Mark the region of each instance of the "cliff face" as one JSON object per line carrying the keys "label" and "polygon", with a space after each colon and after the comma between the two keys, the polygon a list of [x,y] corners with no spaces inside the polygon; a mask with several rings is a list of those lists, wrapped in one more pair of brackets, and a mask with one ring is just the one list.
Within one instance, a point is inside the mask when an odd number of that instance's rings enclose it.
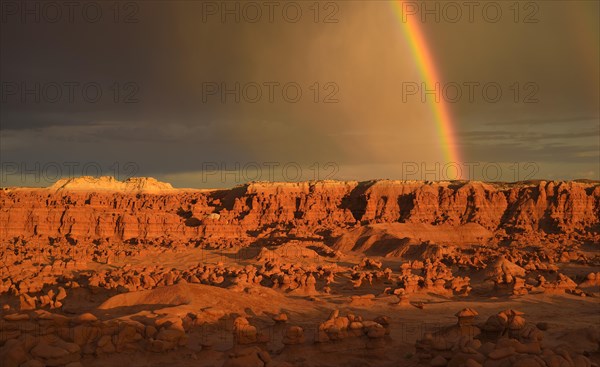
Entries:
{"label": "cliff face", "polygon": [[91,187],[75,190],[63,185],[46,189],[5,189],[0,192],[0,241],[20,237],[59,237],[68,235],[74,238],[128,240],[132,239],[147,240],[166,238],[185,241],[207,238],[239,239],[249,235],[263,237],[273,233],[292,233],[299,237],[309,237],[318,234],[329,236],[360,225],[383,223],[405,223],[439,225],[448,228],[474,223],[493,233],[577,234],[595,239],[600,231],[600,183],[542,182],[498,185],[478,182],[448,183],[382,181],[360,182],[253,183],[228,190],[207,191],[166,189],[134,192],[130,191],[96,190]]}

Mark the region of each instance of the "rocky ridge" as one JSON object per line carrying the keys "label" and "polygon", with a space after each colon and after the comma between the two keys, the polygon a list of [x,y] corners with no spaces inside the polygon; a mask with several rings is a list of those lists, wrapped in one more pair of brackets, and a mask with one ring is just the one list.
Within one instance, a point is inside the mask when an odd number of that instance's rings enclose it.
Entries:
{"label": "rocky ridge", "polygon": [[586,240],[598,239],[600,232],[600,184],[596,182],[562,182],[546,181],[499,184],[477,182],[355,181],[326,181],[291,183],[252,183],[226,190],[190,190],[174,189],[168,184],[151,179],[134,178],[121,182],[108,176],[95,179],[86,178],[62,180],[46,189],[6,188],[0,191],[0,239],[69,236],[76,239],[110,238],[120,240],[146,241],[167,238],[184,242],[210,238],[246,240],[249,234],[267,237],[284,234],[289,237],[311,237],[316,233],[326,239],[337,238],[342,232],[359,226],[386,223],[402,223],[408,233],[435,231],[434,241],[445,240],[439,229],[447,226],[450,232],[459,226],[476,224],[480,233],[490,232],[489,238],[512,238],[527,235],[533,241],[552,236]]}

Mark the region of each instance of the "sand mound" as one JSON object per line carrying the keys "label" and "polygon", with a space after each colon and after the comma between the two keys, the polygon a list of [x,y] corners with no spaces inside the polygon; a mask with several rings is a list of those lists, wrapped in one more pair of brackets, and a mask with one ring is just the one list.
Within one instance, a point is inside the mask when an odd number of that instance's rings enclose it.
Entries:
{"label": "sand mound", "polygon": [[120,307],[126,307],[140,305],[171,305],[176,306],[184,304],[189,304],[193,302],[193,296],[189,293],[190,287],[186,284],[178,284],[171,286],[159,287],[154,289],[141,291],[124,293],[110,298],[98,307],[100,309],[108,309]]}
{"label": "sand mound", "polygon": [[[98,309],[102,310],[143,305],[156,305],[175,306],[183,312],[212,309],[224,313],[245,313],[248,308],[257,313],[264,312],[279,312],[281,307],[285,305],[290,309],[294,309],[294,305],[289,303],[283,295],[273,290],[263,287],[251,292],[241,292],[223,288],[200,284],[180,283],[175,285],[160,287],[154,289],[120,294],[112,297],[100,305]],[[307,304],[298,304],[299,309],[306,308]]]}
{"label": "sand mound", "polygon": [[173,187],[168,183],[161,182],[152,177],[136,177],[121,181],[111,176],[94,177],[90,176],[84,176],[82,177],[61,179],[48,188],[56,191],[117,191],[129,193],[150,193],[173,190]]}
{"label": "sand mound", "polygon": [[350,231],[343,235],[334,243],[333,248],[339,251],[345,252],[349,251],[362,252],[374,256],[401,256],[407,252],[411,246],[427,242],[443,245],[449,245],[454,246],[476,244],[487,241],[493,233],[476,223],[470,223],[456,226],[446,225],[436,225],[417,223],[383,223],[364,226]]}

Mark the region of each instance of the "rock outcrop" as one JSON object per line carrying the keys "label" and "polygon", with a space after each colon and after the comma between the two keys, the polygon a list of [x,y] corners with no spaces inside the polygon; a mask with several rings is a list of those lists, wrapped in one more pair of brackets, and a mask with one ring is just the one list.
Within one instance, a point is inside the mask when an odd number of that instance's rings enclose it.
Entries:
{"label": "rock outcrop", "polygon": [[600,184],[579,182],[526,182],[510,184],[492,184],[477,182],[415,182],[393,181],[346,182],[328,181],[289,183],[251,183],[228,190],[180,190],[152,179],[132,179],[122,182],[103,177],[97,179],[85,178],[62,180],[47,189],[0,189],[0,240],[37,237],[44,238],[69,236],[72,240],[109,238],[144,241],[165,238],[188,241],[210,238],[244,241],[248,233],[270,234],[281,230],[300,238],[309,233],[323,233],[333,238],[359,225],[376,226],[382,224],[401,224],[405,227],[372,234],[371,242],[397,242],[413,239],[416,232],[422,240],[451,244],[464,239],[485,241],[494,234],[511,235],[532,234],[534,239],[551,234],[598,237],[600,232]]}

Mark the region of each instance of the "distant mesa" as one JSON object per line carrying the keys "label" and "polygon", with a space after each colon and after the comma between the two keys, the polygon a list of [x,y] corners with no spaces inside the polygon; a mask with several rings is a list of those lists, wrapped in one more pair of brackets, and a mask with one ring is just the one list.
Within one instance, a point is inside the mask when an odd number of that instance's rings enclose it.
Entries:
{"label": "distant mesa", "polygon": [[83,176],[81,177],[61,179],[48,188],[51,190],[58,191],[115,191],[131,193],[153,193],[165,191],[174,190],[171,184],[159,181],[151,177],[135,177],[120,181],[114,177],[110,176],[92,177],[94,176]]}
{"label": "distant mesa", "polygon": [[[367,181],[349,181],[327,180],[291,182],[263,181],[253,181],[237,186],[233,190],[242,190],[248,195],[288,195],[301,194],[314,189],[329,191],[350,191],[359,196],[370,196],[370,193],[381,191],[396,195],[401,191],[411,191],[445,189],[464,191],[482,191],[486,192],[503,191],[522,188],[543,187],[547,186],[563,188],[575,185],[591,190],[600,185],[600,181],[584,180],[562,181],[551,181],[535,180],[511,182],[451,181],[428,181],[375,179]],[[132,177],[121,181],[112,176],[80,176],[82,177],[63,178],[43,190],[50,190],[55,192],[66,191],[79,191],[96,192],[101,191],[131,193],[159,193],[166,191],[175,194],[179,191],[184,192],[213,192],[218,189],[196,188],[175,188],[169,183],[159,181],[152,177]],[[6,187],[4,191],[29,190],[33,188],[21,187]]]}

